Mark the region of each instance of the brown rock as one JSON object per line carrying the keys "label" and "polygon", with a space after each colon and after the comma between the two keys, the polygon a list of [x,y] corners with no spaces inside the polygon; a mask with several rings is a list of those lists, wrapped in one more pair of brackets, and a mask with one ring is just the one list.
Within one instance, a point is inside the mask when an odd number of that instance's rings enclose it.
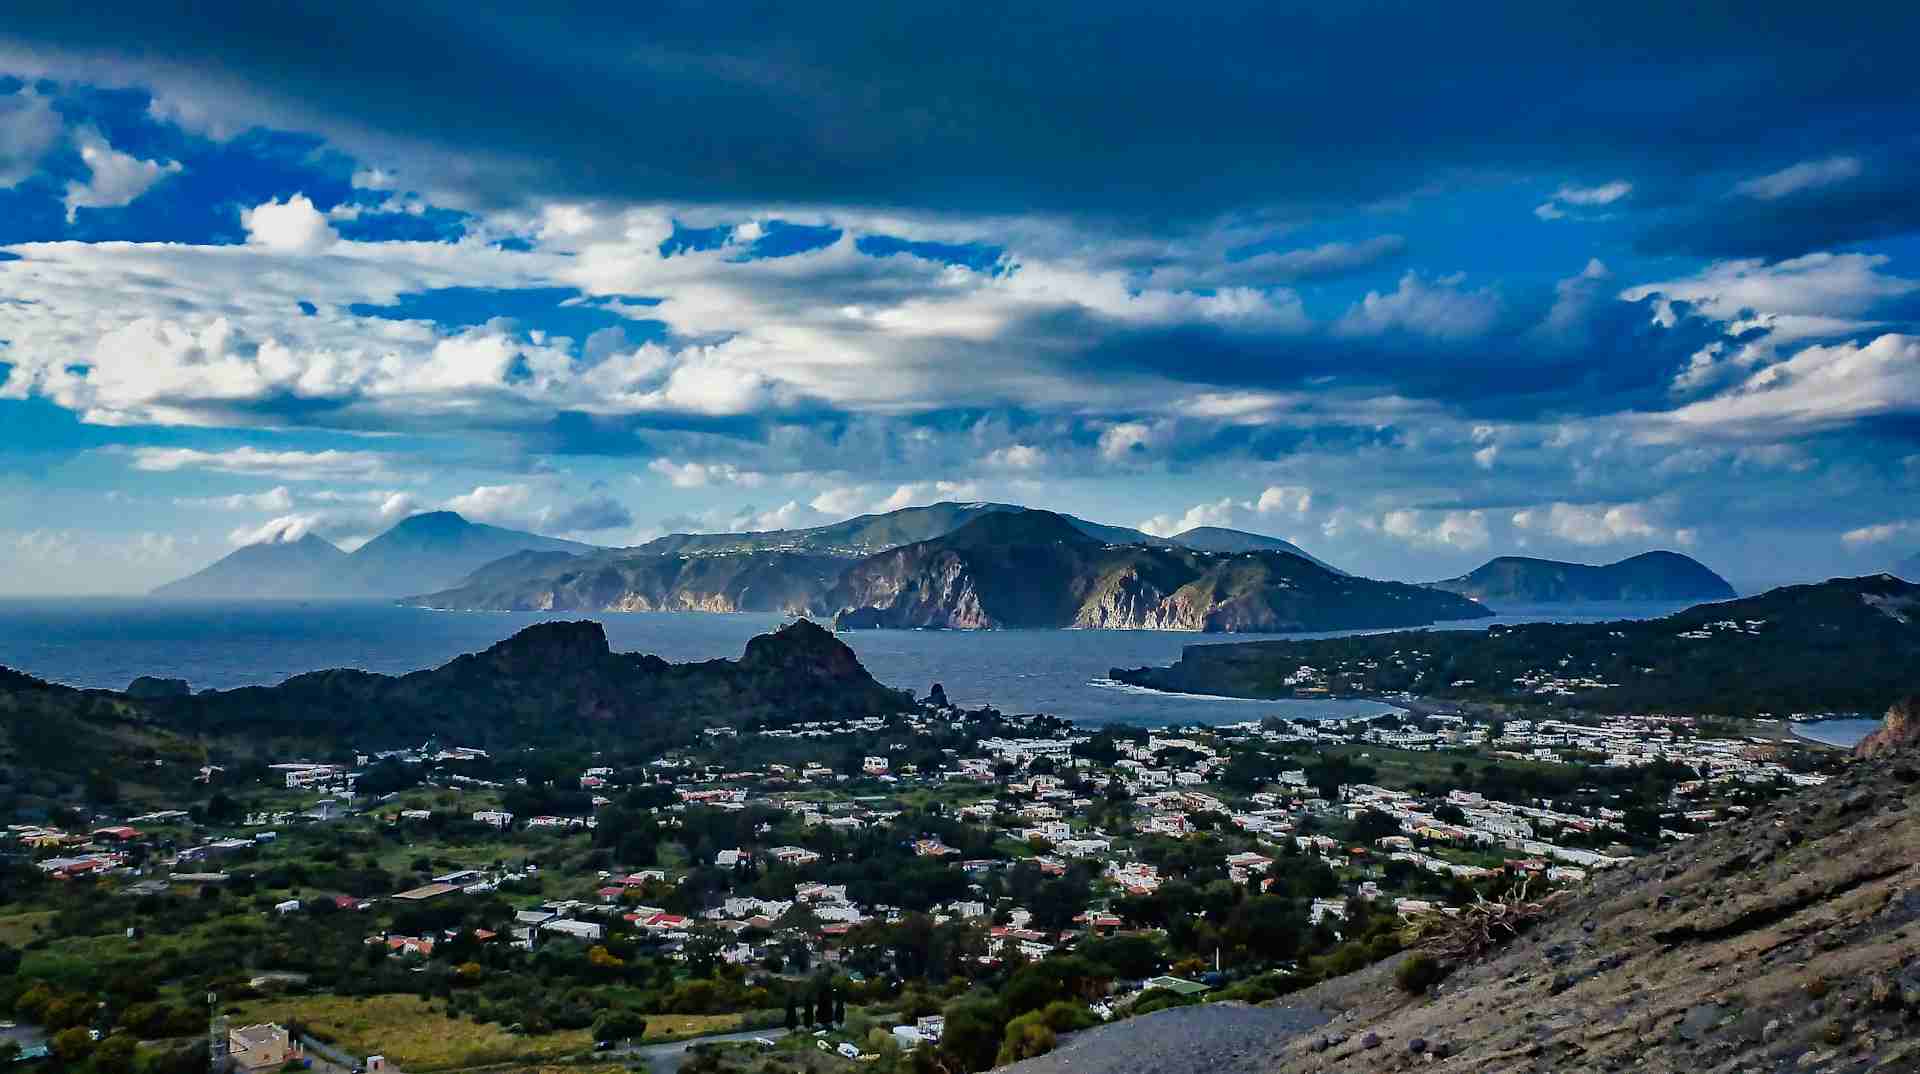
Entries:
{"label": "brown rock", "polygon": [[1908,695],[1895,703],[1888,711],[1882,728],[1862,740],[1855,748],[1856,755],[1865,758],[1880,756],[1899,751],[1920,742],[1920,695]]}

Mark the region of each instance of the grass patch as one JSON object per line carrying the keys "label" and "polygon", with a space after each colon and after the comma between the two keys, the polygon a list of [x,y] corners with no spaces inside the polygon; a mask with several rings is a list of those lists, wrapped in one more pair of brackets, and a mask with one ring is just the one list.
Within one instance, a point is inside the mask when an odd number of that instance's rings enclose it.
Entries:
{"label": "grass patch", "polygon": [[39,934],[38,930],[54,918],[56,911],[33,911],[0,917],[0,942],[15,947],[20,947],[36,938]]}
{"label": "grass patch", "polygon": [[590,1051],[592,1044],[589,1030],[568,1030],[532,1037],[509,1033],[500,1025],[446,1017],[445,1007],[408,993],[359,997],[319,996],[275,998],[239,1004],[232,1023],[300,1020],[340,1048],[355,1055],[383,1054],[394,1064],[409,1071],[445,1070],[498,1063],[551,1061]]}

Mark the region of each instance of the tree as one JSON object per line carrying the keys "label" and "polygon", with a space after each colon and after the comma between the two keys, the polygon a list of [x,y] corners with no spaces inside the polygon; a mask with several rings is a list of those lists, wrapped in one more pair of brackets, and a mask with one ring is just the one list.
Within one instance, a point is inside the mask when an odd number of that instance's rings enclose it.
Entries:
{"label": "tree", "polygon": [[612,1042],[637,1040],[643,1038],[646,1032],[647,1022],[644,1017],[632,1011],[617,1009],[609,1009],[601,1014],[593,1024],[594,1040]]}
{"label": "tree", "polygon": [[59,1031],[50,1039],[48,1045],[50,1053],[64,1064],[76,1065],[86,1060],[93,1050],[94,1044],[87,1029],[79,1025]]}
{"label": "tree", "polygon": [[1053,1049],[1057,1041],[1056,1034],[1046,1023],[1041,1011],[1033,1011],[1016,1018],[1009,1022],[995,1060],[996,1064],[1003,1065],[1045,1054]]}
{"label": "tree", "polygon": [[789,1032],[796,1031],[799,1027],[799,1020],[794,998],[790,990],[786,996],[785,1015],[785,1026]]}
{"label": "tree", "polygon": [[137,1046],[133,1038],[125,1034],[115,1034],[100,1042],[93,1052],[91,1065],[96,1074],[132,1074]]}
{"label": "tree", "polygon": [[954,1059],[961,1069],[968,1071],[981,1071],[993,1066],[1003,1040],[1004,1013],[998,1003],[986,998],[963,998],[948,1005],[943,1013],[945,1021],[940,1047]]}
{"label": "tree", "polygon": [[835,1025],[844,1025],[846,1020],[845,999],[843,991],[835,990],[834,994],[833,1021]]}
{"label": "tree", "polygon": [[828,1026],[832,1024],[832,1002],[830,985],[824,980],[816,984],[814,996],[812,1024],[819,1026]]}

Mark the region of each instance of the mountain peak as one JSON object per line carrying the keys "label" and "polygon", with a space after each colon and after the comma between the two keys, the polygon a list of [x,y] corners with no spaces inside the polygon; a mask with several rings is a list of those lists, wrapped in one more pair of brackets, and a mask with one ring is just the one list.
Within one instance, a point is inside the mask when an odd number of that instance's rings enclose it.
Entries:
{"label": "mountain peak", "polygon": [[449,533],[473,527],[472,523],[459,513],[447,509],[414,514],[402,520],[390,529],[388,533]]}
{"label": "mountain peak", "polygon": [[984,545],[1066,543],[1091,545],[1101,543],[1063,516],[1050,511],[1036,510],[994,511],[982,514],[936,541],[953,547],[970,547]]}
{"label": "mountain peak", "polygon": [[1724,579],[1688,555],[1667,550],[1653,550],[1601,566],[1511,555],[1496,557],[1464,576],[1429,584],[1434,587],[1484,601],[1547,603],[1590,601],[1666,601],[1670,600],[1713,601],[1730,599],[1738,595]]}
{"label": "mountain peak", "polygon": [[490,647],[481,654],[482,658],[507,666],[554,669],[589,665],[605,658],[612,651],[603,627],[598,621],[554,621],[532,624]]}

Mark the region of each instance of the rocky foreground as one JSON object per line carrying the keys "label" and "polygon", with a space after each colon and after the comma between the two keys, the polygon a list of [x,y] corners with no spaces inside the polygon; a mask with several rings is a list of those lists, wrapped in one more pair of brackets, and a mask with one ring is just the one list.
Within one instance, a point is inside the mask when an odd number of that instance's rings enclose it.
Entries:
{"label": "rocky foreground", "polygon": [[1558,905],[1545,924],[1415,999],[1396,989],[1392,974],[1404,956],[1287,999],[1332,1015],[1330,1028],[1290,1039],[1270,1069],[1275,1074],[1428,1069],[1572,1074],[1623,1071],[1718,1073],[1920,1071],[1920,817],[1920,758],[1910,745],[1860,761],[1834,784],[1781,801],[1755,816],[1626,867],[1599,874],[1587,889]]}

